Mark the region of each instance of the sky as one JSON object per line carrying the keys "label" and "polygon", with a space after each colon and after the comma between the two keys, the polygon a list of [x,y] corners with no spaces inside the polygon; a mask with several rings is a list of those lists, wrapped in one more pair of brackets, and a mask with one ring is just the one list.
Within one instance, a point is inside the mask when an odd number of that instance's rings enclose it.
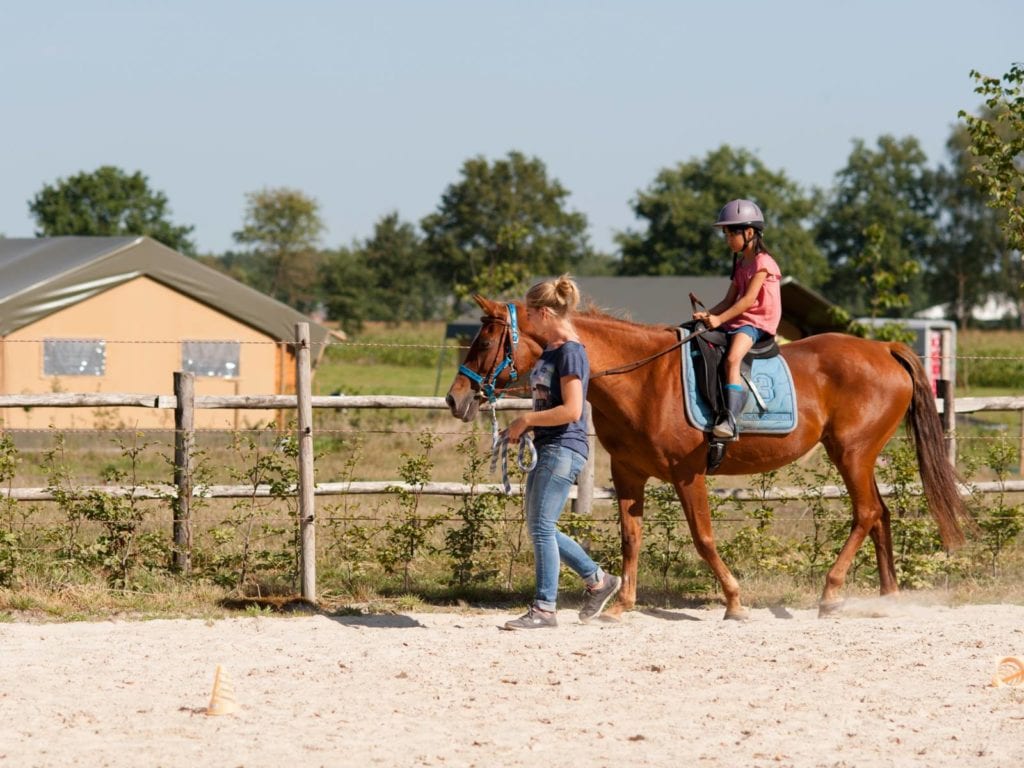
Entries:
{"label": "sky", "polygon": [[316,199],[326,228],[321,245],[333,248],[367,239],[380,218],[394,211],[412,224],[434,211],[468,158],[501,159],[514,149],[543,161],[549,174],[571,192],[566,206],[587,216],[591,245],[613,254],[615,232],[640,228],[629,203],[665,168],[702,158],[724,144],[751,151],[768,167],[804,187],[830,188],[858,139],[873,147],[882,135],[917,138],[933,167],[946,162],[945,145],[962,109],[979,109],[970,70],[998,77],[1024,58],[1024,4],[1018,0],[730,0],[131,0],[3,0],[0,17],[0,235],[31,238],[36,230],[27,204],[43,187],[108,164],[147,177],[150,189],[167,195],[172,224],[194,226],[192,238],[201,253],[219,253],[238,247],[231,236],[243,223],[248,193],[283,186]]}

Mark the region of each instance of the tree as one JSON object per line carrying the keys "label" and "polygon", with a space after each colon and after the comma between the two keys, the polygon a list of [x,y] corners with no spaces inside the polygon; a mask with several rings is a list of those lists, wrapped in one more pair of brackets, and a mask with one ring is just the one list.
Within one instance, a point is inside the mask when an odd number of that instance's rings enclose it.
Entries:
{"label": "tree", "polygon": [[583,214],[566,210],[568,192],[556,179],[549,179],[545,165],[541,160],[511,150],[506,158],[489,163],[482,155],[466,161],[461,170],[461,180],[446,189],[437,210],[421,221],[431,272],[460,299],[477,292],[493,295],[520,292],[531,276],[554,274],[572,270],[591,254],[586,235],[587,220]]}
{"label": "tree", "polygon": [[726,275],[731,267],[731,260],[718,230],[712,226],[722,206],[731,199],[744,198],[755,200],[765,214],[767,223],[765,238],[784,275],[792,276],[809,286],[819,286],[827,277],[827,264],[804,225],[813,212],[817,199],[816,194],[806,195],[783,172],[771,172],[750,152],[724,145],[699,160],[694,160],[661,170],[648,188],[640,193],[632,205],[635,215],[647,224],[643,231],[628,230],[615,236],[623,256],[618,273],[625,275]]}
{"label": "tree", "polygon": [[957,126],[946,143],[951,165],[938,169],[937,200],[939,213],[936,241],[925,278],[930,304],[949,304],[949,313],[961,329],[966,327],[972,308],[984,302],[987,294],[994,291],[1015,294],[1015,281],[1006,282],[1008,275],[1001,267],[1007,252],[1006,239],[1000,226],[999,213],[988,205],[987,195],[971,181],[977,161],[968,149],[970,140],[965,127]]}
{"label": "tree", "polygon": [[971,115],[962,110],[958,114],[964,121],[971,140],[970,150],[979,161],[972,177],[988,197],[990,206],[1002,212],[1002,224],[1009,247],[1004,255],[1003,272],[1013,276],[1018,307],[1024,324],[1024,269],[1020,257],[1024,249],[1024,64],[1016,63],[1000,78],[985,76],[973,69],[970,74],[976,83],[975,92],[983,96],[987,110],[980,115]]}
{"label": "tree", "polygon": [[232,234],[238,244],[251,246],[254,261],[253,274],[257,288],[301,311],[309,311],[318,300],[319,237],[324,229],[317,201],[297,190],[286,188],[266,188],[246,195],[247,206],[242,229]]}
{"label": "tree", "polygon": [[1006,215],[1005,225],[1008,242],[1016,251],[1024,251],[1024,64],[1016,63],[1001,79],[985,76],[973,69],[970,74],[977,84],[975,92],[985,97],[985,102],[988,112],[980,116],[973,116],[961,110],[958,115],[964,120],[971,139],[970,149],[980,161],[975,170],[975,177],[980,186],[989,196],[991,205],[1004,211]]}
{"label": "tree", "polygon": [[[921,286],[920,271],[914,275],[901,271],[900,266],[908,260],[927,262],[934,244],[937,209],[935,197],[936,173],[926,167],[926,157],[915,138],[896,139],[886,135],[879,138],[876,150],[870,150],[860,139],[856,140],[846,167],[836,174],[837,184],[818,226],[817,241],[829,260],[833,273],[824,288],[829,298],[856,313],[864,313],[870,308],[869,270],[880,268],[893,275],[902,274],[909,282],[894,289],[907,293],[910,302],[900,313],[925,305],[925,297]],[[878,225],[882,231],[874,234],[886,246],[880,261],[857,259],[870,248],[868,225]]]}
{"label": "tree", "polygon": [[393,212],[379,219],[371,237],[367,239],[358,252],[371,274],[372,283],[367,287],[373,298],[369,311],[370,318],[392,322],[436,319],[441,318],[443,301],[447,294],[430,271],[429,255],[424,251],[421,240],[412,224],[401,222],[397,213]]}
{"label": "tree", "polygon": [[162,192],[150,190],[147,178],[138,171],[130,175],[115,166],[103,166],[92,172],[83,172],[44,187],[28,204],[37,226],[36,236],[148,236],[182,253],[195,256],[196,247],[188,237],[194,227],[173,225],[169,220],[168,199]]}
{"label": "tree", "polygon": [[348,333],[357,333],[361,331],[372,307],[372,300],[366,288],[374,283],[374,276],[366,264],[361,254],[349,248],[342,248],[334,252],[327,252],[320,266],[320,278],[324,305],[330,318],[338,321],[341,328]]}

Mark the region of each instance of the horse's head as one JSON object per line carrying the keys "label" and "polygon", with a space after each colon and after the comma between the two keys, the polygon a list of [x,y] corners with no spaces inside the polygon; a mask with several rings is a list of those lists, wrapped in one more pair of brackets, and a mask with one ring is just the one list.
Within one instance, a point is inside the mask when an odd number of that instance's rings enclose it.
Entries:
{"label": "horse's head", "polygon": [[521,303],[500,303],[476,295],[474,299],[484,312],[480,327],[446,396],[446,401],[453,416],[467,422],[474,419],[482,402],[493,402],[508,390],[529,387],[525,378],[541,351],[541,346],[535,338]]}

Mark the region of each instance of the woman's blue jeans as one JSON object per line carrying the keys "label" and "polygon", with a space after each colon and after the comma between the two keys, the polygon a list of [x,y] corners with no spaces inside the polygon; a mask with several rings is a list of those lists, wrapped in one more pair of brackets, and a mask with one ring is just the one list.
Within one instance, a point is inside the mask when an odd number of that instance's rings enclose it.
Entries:
{"label": "woman's blue jeans", "polygon": [[554,611],[556,607],[561,561],[566,564],[589,584],[597,584],[603,576],[601,570],[580,545],[557,529],[557,524],[569,495],[570,490],[586,460],[577,452],[561,446],[542,446],[538,451],[538,462],[527,478],[525,496],[527,527],[533,543],[535,559],[536,583],[535,605],[543,610]]}

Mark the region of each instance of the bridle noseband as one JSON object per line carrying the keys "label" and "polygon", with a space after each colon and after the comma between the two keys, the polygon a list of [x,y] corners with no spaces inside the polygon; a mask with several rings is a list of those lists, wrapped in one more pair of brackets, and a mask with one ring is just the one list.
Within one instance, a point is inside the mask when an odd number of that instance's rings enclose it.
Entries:
{"label": "bridle noseband", "polygon": [[517,310],[515,304],[507,303],[508,320],[493,316],[484,316],[483,323],[497,323],[505,326],[501,342],[504,346],[505,356],[499,363],[496,355],[491,371],[484,376],[463,364],[459,368],[459,373],[464,375],[479,386],[481,394],[492,404],[511,387],[506,387],[500,390],[496,390],[497,381],[500,374],[508,367],[510,384],[518,379],[518,373],[515,367],[515,352],[519,342],[519,331],[517,321]]}

